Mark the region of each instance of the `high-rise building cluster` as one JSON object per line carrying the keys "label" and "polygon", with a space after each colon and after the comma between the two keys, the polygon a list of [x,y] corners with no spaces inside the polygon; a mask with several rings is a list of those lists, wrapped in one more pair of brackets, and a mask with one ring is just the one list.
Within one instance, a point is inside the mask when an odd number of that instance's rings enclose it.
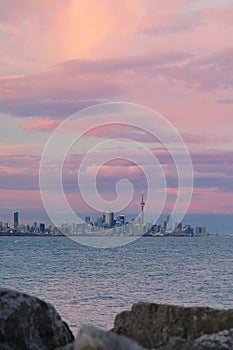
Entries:
{"label": "high-rise building cluster", "polygon": [[43,223],[37,223],[35,220],[32,225],[26,224],[20,224],[19,215],[18,211],[13,211],[13,224],[0,222],[0,234],[9,234],[50,235],[73,235],[106,234],[134,235],[157,236],[204,236],[207,234],[206,227],[197,227],[193,228],[188,224],[184,225],[181,223],[177,223],[173,224],[172,218],[169,214],[163,224],[161,225],[152,221],[144,223],[144,209],[145,203],[142,195],[140,203],[140,213],[137,219],[132,219],[130,222],[126,220],[126,216],[123,212],[115,216],[113,211],[107,210],[102,216],[98,217],[93,221],[90,216],[86,216],[84,221],[81,223],[62,223],[58,228],[51,225],[47,226]]}
{"label": "high-rise building cluster", "polygon": [[0,221],[0,232],[4,234],[39,234],[50,233],[52,229],[52,227],[50,224],[47,228],[45,224],[46,223],[37,223],[35,220],[31,225],[29,224],[21,224],[20,221],[19,211],[14,211],[13,214],[13,221],[12,225],[7,222],[4,222]]}

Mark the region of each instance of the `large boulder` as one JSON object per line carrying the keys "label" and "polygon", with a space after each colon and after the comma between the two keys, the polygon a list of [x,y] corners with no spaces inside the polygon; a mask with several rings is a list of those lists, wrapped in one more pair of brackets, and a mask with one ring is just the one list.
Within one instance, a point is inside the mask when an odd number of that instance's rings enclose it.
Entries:
{"label": "large boulder", "polygon": [[91,326],[86,326],[81,328],[77,336],[75,343],[56,350],[145,350],[135,342],[124,336],[117,335],[116,333],[104,331]]}
{"label": "large boulder", "polygon": [[133,304],[131,311],[124,311],[116,316],[113,331],[119,334],[129,337],[137,342],[142,346],[149,349],[156,348],[166,350],[190,349],[195,339],[205,334],[206,335],[233,328],[233,310],[219,310],[203,307],[184,307],[144,303]]}
{"label": "large boulder", "polygon": [[66,323],[64,323],[54,307],[37,298],[30,296],[26,294],[6,289],[0,288],[0,350],[53,350],[57,347],[62,346],[73,341],[74,338]]}

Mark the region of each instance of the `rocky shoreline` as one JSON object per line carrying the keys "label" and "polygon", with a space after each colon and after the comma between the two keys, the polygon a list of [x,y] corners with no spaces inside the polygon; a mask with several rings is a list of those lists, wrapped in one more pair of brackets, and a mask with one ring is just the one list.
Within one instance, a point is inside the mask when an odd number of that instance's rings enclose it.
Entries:
{"label": "rocky shoreline", "polygon": [[218,310],[205,307],[185,307],[145,303],[138,303],[133,305],[131,310],[122,312],[116,316],[113,329],[109,331],[104,331],[91,326],[85,326],[80,329],[75,339],[67,324],[61,318],[53,306],[37,298],[16,291],[0,288],[0,350],[141,350],[145,349],[164,350],[228,350],[233,349],[233,310]]}

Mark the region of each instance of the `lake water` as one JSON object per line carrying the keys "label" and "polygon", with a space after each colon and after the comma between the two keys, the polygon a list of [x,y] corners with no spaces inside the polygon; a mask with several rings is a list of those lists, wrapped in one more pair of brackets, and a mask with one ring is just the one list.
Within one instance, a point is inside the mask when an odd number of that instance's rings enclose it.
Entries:
{"label": "lake water", "polygon": [[0,237],[0,286],[20,290],[43,299],[53,304],[62,317],[75,333],[81,324],[92,324],[108,329],[112,327],[115,315],[122,310],[130,309],[132,304],[141,301],[182,305],[202,305],[219,308],[233,308],[233,237],[226,236],[220,237],[211,236],[201,238],[169,237],[144,237],[128,245],[112,249],[96,249],[80,245],[65,237]]}

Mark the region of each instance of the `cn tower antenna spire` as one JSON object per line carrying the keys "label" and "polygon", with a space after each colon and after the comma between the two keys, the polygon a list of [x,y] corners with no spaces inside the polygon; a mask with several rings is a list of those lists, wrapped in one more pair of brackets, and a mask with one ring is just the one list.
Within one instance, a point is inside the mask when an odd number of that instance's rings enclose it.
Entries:
{"label": "cn tower antenna spire", "polygon": [[140,205],[141,209],[141,223],[143,226],[144,222],[144,208],[145,204],[143,196],[143,192],[142,192]]}

